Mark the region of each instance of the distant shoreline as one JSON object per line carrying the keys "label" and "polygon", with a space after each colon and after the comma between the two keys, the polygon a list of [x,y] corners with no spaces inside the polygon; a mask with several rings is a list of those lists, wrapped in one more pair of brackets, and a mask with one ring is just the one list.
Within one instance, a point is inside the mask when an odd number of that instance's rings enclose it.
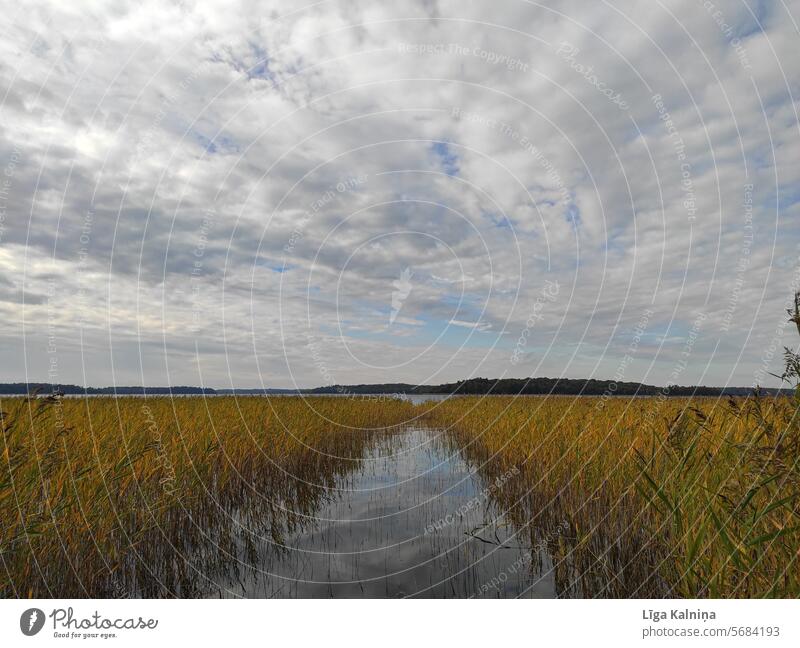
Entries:
{"label": "distant shoreline", "polygon": [[[103,395],[114,396],[137,395],[210,395],[330,395],[353,396],[408,395],[539,395],[634,396],[745,396],[754,393],[753,387],[665,386],[661,387],[639,383],[589,379],[556,379],[552,378],[500,379],[477,378],[458,382],[435,385],[417,385],[402,383],[339,385],[302,389],[258,388],[231,388],[225,389],[188,386],[160,387],[132,386],[106,387],[85,387],[69,384],[54,384],[38,382],[0,383],[0,395],[56,394],[71,395]],[[767,395],[793,394],[793,389],[760,388],[760,393]]]}

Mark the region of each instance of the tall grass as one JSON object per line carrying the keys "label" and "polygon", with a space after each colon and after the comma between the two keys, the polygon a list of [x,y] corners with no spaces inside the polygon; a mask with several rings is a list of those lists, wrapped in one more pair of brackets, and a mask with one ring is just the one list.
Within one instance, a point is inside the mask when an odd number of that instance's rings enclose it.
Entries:
{"label": "tall grass", "polygon": [[796,399],[530,398],[468,397],[414,407],[403,401],[380,402],[338,398],[232,398],[8,399],[2,402],[2,468],[0,472],[0,551],[2,596],[197,596],[207,592],[213,574],[257,564],[258,537],[267,537],[280,549],[284,534],[302,527],[387,428],[415,419],[448,431],[445,438],[493,484],[492,494],[536,550],[544,546],[553,559],[558,594],[584,596],[778,597],[800,595],[800,432]]}
{"label": "tall grass", "polygon": [[399,424],[410,417],[411,405],[398,401],[380,403],[337,398],[235,398],[59,399],[53,397],[2,400],[2,467],[0,471],[0,595],[49,597],[195,594],[203,590],[205,575],[245,560],[255,533],[269,534],[279,546],[282,532],[304,523],[339,476],[353,469],[380,427]]}
{"label": "tall grass", "polygon": [[533,546],[546,544],[556,563],[556,580],[562,595],[605,596],[759,597],[800,595],[800,437],[797,402],[786,397],[775,400],[755,398],[720,401],[714,399],[596,398],[551,397],[547,398],[465,398],[428,406],[427,421],[450,430],[457,447],[491,479],[516,465],[520,472],[496,493],[516,524],[530,535]]}

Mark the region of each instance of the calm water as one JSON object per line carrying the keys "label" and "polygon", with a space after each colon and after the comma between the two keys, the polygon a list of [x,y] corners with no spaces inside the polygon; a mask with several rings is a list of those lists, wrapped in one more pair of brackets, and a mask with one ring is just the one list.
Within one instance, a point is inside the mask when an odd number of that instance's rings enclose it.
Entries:
{"label": "calm water", "polygon": [[385,436],[350,476],[339,481],[319,510],[300,529],[283,536],[282,547],[268,537],[256,537],[253,543],[239,545],[239,569],[217,578],[206,593],[210,596],[241,597],[526,597],[551,597],[555,595],[550,559],[540,551],[532,552],[524,533],[518,533],[492,501],[493,486],[486,484],[457,454],[453,455],[430,429],[413,429]]}

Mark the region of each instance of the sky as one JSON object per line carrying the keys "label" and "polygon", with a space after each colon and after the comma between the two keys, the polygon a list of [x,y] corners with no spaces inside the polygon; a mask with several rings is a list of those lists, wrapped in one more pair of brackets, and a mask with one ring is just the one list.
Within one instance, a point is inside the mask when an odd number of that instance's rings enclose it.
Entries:
{"label": "sky", "polygon": [[5,3],[0,50],[0,382],[41,381],[87,385],[201,385],[215,387],[300,387],[377,382],[439,383],[474,377],[560,377],[731,386],[779,385],[783,348],[800,342],[784,311],[800,286],[800,56],[800,4],[797,0],[647,3],[408,0],[404,2],[205,2]]}

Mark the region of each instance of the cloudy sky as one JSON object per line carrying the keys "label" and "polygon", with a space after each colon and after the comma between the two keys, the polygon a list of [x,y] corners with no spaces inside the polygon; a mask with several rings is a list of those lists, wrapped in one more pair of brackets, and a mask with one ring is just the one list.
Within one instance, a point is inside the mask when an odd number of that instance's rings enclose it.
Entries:
{"label": "cloudy sky", "polygon": [[794,288],[800,289],[800,56],[800,4],[797,0],[642,3],[494,1],[315,2],[159,2],[6,3],[0,43],[0,381],[45,380],[92,385],[316,386],[321,384],[400,381],[435,383],[476,376],[613,377],[656,384],[775,385],[783,346],[800,341],[784,314]]}

